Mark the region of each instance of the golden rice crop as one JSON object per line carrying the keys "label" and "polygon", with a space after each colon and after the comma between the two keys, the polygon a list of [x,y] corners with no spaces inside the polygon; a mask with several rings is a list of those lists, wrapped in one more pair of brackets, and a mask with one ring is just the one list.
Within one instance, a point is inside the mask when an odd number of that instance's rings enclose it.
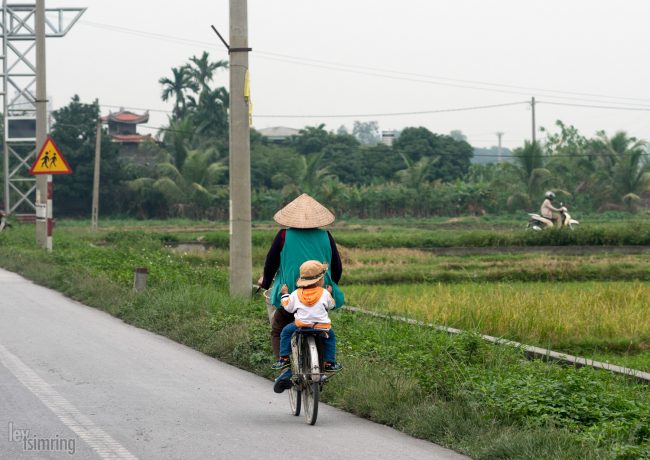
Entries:
{"label": "golden rice crop", "polygon": [[345,287],[347,304],[376,311],[412,317],[427,322],[478,331],[495,336],[525,340],[530,343],[577,342],[582,338],[622,341],[628,339],[632,341],[650,340],[650,286],[643,282],[518,283],[405,284],[388,286],[380,285],[371,286],[355,285]]}

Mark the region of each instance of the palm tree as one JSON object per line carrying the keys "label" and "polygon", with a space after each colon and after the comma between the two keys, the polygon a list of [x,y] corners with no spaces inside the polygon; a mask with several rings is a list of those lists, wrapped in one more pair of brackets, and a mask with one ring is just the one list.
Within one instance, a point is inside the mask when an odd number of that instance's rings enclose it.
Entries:
{"label": "palm tree", "polygon": [[524,146],[514,150],[514,155],[515,163],[509,166],[506,163],[505,167],[514,168],[516,174],[520,179],[525,188],[525,192],[519,192],[514,194],[508,198],[508,203],[512,204],[516,203],[525,207],[530,207],[534,197],[540,196],[544,187],[548,185],[552,178],[552,173],[544,167],[544,155],[539,143],[525,141]]}
{"label": "palm tree", "polygon": [[228,61],[221,60],[214,62],[210,62],[208,52],[204,51],[201,57],[193,56],[190,60],[193,65],[189,65],[189,71],[196,84],[201,92],[209,90],[208,83],[213,79],[215,70],[222,68],[224,69],[228,68]]}
{"label": "palm tree", "polygon": [[159,83],[164,86],[161,95],[163,102],[175,97],[175,104],[173,112],[174,118],[180,118],[184,115],[186,107],[186,102],[185,95],[188,90],[195,91],[199,89],[193,78],[189,67],[186,65],[179,68],[172,68],[173,78],[163,77],[159,79]]}
{"label": "palm tree", "polygon": [[188,105],[192,107],[197,133],[200,135],[217,137],[220,138],[225,137],[228,131],[228,119],[229,93],[225,88],[220,87],[213,90],[209,89],[203,90],[199,96],[198,102],[190,96]]}
{"label": "palm tree", "polygon": [[620,131],[610,138],[602,130],[598,135],[599,140],[595,143],[595,147],[600,165],[598,169],[597,176],[601,185],[610,198],[615,200],[634,201],[639,195],[650,188],[650,166],[645,157],[645,150],[646,142],[630,137],[624,132]]}

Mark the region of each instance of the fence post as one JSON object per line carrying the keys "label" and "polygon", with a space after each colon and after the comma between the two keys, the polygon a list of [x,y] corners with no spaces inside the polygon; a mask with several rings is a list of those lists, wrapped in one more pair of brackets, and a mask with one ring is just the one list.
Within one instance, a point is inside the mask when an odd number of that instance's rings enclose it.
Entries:
{"label": "fence post", "polygon": [[140,267],[135,269],[134,276],[134,290],[137,292],[143,292],[146,288],[148,272],[148,268]]}

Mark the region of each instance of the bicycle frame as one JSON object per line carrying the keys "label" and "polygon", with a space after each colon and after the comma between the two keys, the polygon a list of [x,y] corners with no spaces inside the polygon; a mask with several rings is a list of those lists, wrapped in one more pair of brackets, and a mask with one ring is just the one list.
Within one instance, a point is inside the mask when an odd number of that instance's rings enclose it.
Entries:
{"label": "bicycle frame", "polygon": [[298,328],[291,339],[292,358],[292,367],[294,384],[301,384],[301,382],[324,382],[326,375],[322,370],[323,366],[323,349],[322,338],[327,332],[323,330],[311,328]]}
{"label": "bicycle frame", "polygon": [[326,335],[327,331],[309,328],[298,328],[291,338],[292,359],[291,364],[292,375],[291,377],[292,387],[289,392],[289,397],[292,414],[298,416],[301,410],[301,404],[304,405],[304,413],[308,424],[315,425],[318,413],[318,406],[321,390],[328,377],[323,371],[323,348],[322,337]]}

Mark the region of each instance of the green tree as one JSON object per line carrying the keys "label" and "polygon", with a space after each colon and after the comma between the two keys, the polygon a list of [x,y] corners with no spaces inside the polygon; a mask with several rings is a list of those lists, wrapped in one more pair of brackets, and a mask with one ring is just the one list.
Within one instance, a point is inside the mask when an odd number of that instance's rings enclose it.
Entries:
{"label": "green tree", "polygon": [[362,122],[360,121],[354,121],[353,129],[352,134],[361,144],[366,145],[376,145],[380,140],[379,127],[377,121]]}
{"label": "green tree", "polygon": [[530,208],[535,200],[543,195],[543,189],[548,186],[552,178],[551,172],[544,167],[545,157],[539,143],[525,141],[524,146],[514,150],[514,163],[507,163],[503,165],[507,168],[513,168],[524,187],[523,192],[516,193],[509,197],[508,204],[511,208],[520,208],[518,207]]}
{"label": "green tree", "polygon": [[616,202],[627,201],[638,201],[638,195],[648,190],[650,186],[650,165],[645,156],[646,142],[629,136],[624,131],[620,131],[610,138],[602,130],[593,145],[594,150],[598,157],[597,179],[602,189],[610,199]]}
{"label": "green tree", "polygon": [[[56,180],[54,206],[56,215],[71,216],[89,216],[91,212],[91,205],[94,174],[94,164],[96,136],[96,126],[100,113],[98,100],[91,104],[82,103],[78,95],[74,95],[67,106],[53,112],[54,123],[52,129],[52,136],[72,169],[73,174],[57,176]],[[104,129],[101,145],[101,166],[100,210],[108,213],[118,210],[119,201],[114,198],[120,194],[121,167],[116,146],[112,142]]]}
{"label": "green tree", "polygon": [[406,169],[403,169],[397,172],[397,176],[404,185],[419,192],[427,185],[430,172],[432,168],[438,160],[438,158],[430,157],[423,157],[413,163],[406,155],[402,155],[404,161],[406,165]]}
{"label": "green tree", "polygon": [[210,61],[208,52],[204,51],[200,57],[194,56],[190,58],[189,72],[201,92],[210,90],[209,83],[213,80],[215,72],[219,69],[228,69],[228,61],[221,60],[214,62]]}
{"label": "green tree", "polygon": [[209,83],[213,80],[215,71],[229,67],[226,61],[211,62],[207,52],[203,52],[200,57],[194,56],[189,59],[189,63],[177,68],[172,68],[173,78],[161,78],[160,83],[164,86],[162,95],[163,101],[175,96],[176,100],[174,112],[169,121],[169,126],[163,129],[163,141],[173,151],[176,167],[182,168],[188,149],[203,149],[215,146],[221,150],[227,150],[229,93],[224,87],[211,88]]}
{"label": "green tree", "polygon": [[295,171],[301,161],[301,155],[289,146],[277,145],[269,145],[257,143],[252,143],[251,148],[251,180],[253,188],[258,189],[275,189],[279,190],[294,180]]}
{"label": "green tree", "polygon": [[[556,185],[569,192],[578,201],[581,208],[589,207],[593,208],[597,200],[598,193],[595,189],[594,176],[597,167],[596,156],[589,154],[591,142],[583,136],[579,132],[574,126],[564,124],[561,120],[557,120],[555,124],[559,131],[553,133],[548,132],[545,147],[545,154],[548,159],[546,167],[554,175]],[[543,127],[541,131],[546,131]]]}
{"label": "green tree", "polygon": [[165,217],[169,214],[194,218],[209,217],[207,213],[227,197],[226,185],[228,168],[216,148],[188,150],[186,159],[180,169],[173,164],[171,155],[161,161],[157,166],[155,177],[147,178],[138,178],[128,182],[128,186],[137,196],[148,203],[147,207],[139,207],[134,210],[140,217],[156,216]]}
{"label": "green tree", "polygon": [[173,163],[178,169],[182,168],[186,158],[188,150],[192,148],[195,135],[195,129],[193,121],[189,115],[181,118],[169,118],[169,126],[161,129],[160,132],[164,146],[173,154]]}
{"label": "green tree", "polygon": [[173,118],[180,118],[185,115],[186,107],[186,93],[192,91],[197,92],[199,87],[193,78],[190,67],[186,65],[176,68],[172,68],[172,78],[163,77],[159,79],[159,83],[163,86],[161,97],[164,102],[174,97],[175,103],[173,113]]}
{"label": "green tree", "polygon": [[303,193],[307,193],[317,199],[321,198],[324,183],[327,178],[333,175],[330,171],[329,166],[324,166],[324,152],[307,155],[300,155],[299,161],[288,180],[282,191],[285,197],[292,196]]}
{"label": "green tree", "polygon": [[359,183],[363,182],[361,171],[364,171],[365,167],[362,156],[362,150],[356,138],[350,135],[346,135],[330,134],[328,138],[328,144],[322,148],[324,163],[343,183]]}
{"label": "green tree", "polygon": [[449,134],[450,137],[455,140],[459,142],[467,142],[467,137],[463,134],[461,130],[452,130]]}
{"label": "green tree", "polygon": [[330,141],[331,136],[325,129],[325,124],[321,124],[313,127],[307,126],[299,131],[299,135],[292,138],[292,144],[299,153],[305,155],[320,152]]}
{"label": "green tree", "polygon": [[229,94],[225,88],[220,87],[213,90],[207,89],[201,92],[199,96],[198,102],[194,108],[194,112],[193,117],[197,135],[205,137],[213,137],[224,140],[223,145],[228,134],[228,118]]}
{"label": "green tree", "polygon": [[223,149],[227,149],[228,121],[229,95],[225,87],[211,88],[209,84],[213,79],[217,70],[228,68],[228,62],[222,60],[214,62],[210,61],[208,53],[204,51],[200,57],[190,57],[189,71],[199,91],[188,97],[188,111],[191,115],[197,136],[194,146],[204,145],[207,139],[213,138],[209,142],[213,143],[218,140],[217,145]]}
{"label": "green tree", "polygon": [[415,163],[423,157],[437,158],[435,167],[430,169],[427,179],[431,181],[435,180],[450,181],[464,177],[469,170],[473,153],[472,147],[466,141],[458,141],[447,135],[437,135],[423,127],[410,127],[404,129],[397,140],[393,143],[393,148],[402,153],[410,162]]}
{"label": "green tree", "polygon": [[384,144],[379,144],[359,149],[361,167],[358,171],[363,171],[363,174],[357,174],[357,183],[367,184],[374,183],[383,183],[395,179],[396,172],[404,168],[404,160],[400,154],[389,146]]}

